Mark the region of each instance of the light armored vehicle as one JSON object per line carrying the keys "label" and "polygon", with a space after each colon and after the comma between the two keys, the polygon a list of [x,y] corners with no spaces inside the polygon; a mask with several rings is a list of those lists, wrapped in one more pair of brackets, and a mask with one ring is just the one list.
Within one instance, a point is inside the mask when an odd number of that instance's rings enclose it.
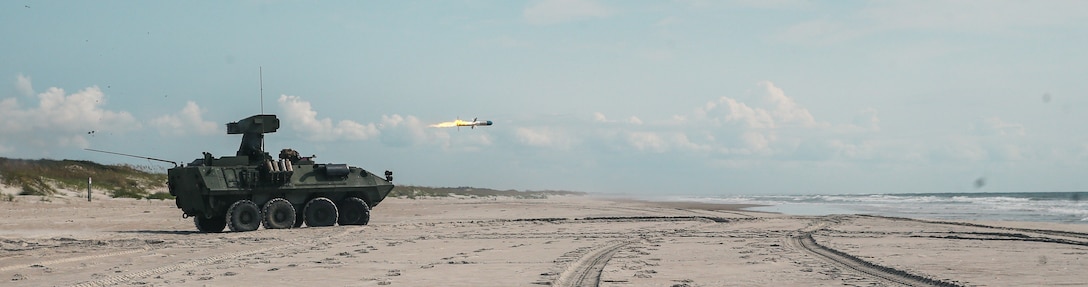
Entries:
{"label": "light armored vehicle", "polygon": [[242,141],[235,156],[215,157],[207,152],[189,164],[168,169],[168,186],[170,194],[176,197],[176,204],[187,217],[193,217],[197,230],[204,232],[222,232],[226,226],[233,231],[251,231],[263,226],[268,229],[298,228],[304,224],[311,227],[342,225],[366,225],[369,221],[371,208],[376,207],[393,189],[392,172],[386,170],[383,178],[361,168],[345,164],[315,163],[312,157],[301,157],[294,149],[283,149],[275,159],[263,150],[263,134],[275,132],[281,125],[276,115],[260,114],[227,124],[227,134],[242,134]]}

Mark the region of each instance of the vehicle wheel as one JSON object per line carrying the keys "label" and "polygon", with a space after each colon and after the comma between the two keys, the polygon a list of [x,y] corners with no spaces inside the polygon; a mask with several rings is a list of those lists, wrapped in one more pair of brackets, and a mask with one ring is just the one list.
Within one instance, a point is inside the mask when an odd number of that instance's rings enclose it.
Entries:
{"label": "vehicle wheel", "polygon": [[237,232],[242,231],[252,231],[258,229],[261,223],[261,214],[260,210],[256,204],[249,200],[239,200],[230,206],[227,212],[227,222],[230,230]]}
{"label": "vehicle wheel", "polygon": [[339,216],[338,223],[341,225],[366,225],[369,221],[370,214],[369,208],[365,201],[356,197],[347,197],[338,204]]}
{"label": "vehicle wheel", "polygon": [[296,208],[295,211],[296,212],[295,221],[293,226],[294,228],[298,228],[302,226],[304,222],[304,215],[302,211],[303,209]]}
{"label": "vehicle wheel", "polygon": [[263,225],[269,229],[285,229],[293,227],[296,221],[295,217],[296,213],[292,204],[284,198],[275,198],[266,203],[263,208]]}
{"label": "vehicle wheel", "polygon": [[337,221],[337,217],[338,213],[335,204],[327,198],[319,197],[311,200],[307,203],[304,209],[304,219],[307,226],[314,227],[333,226]]}
{"label": "vehicle wheel", "polygon": [[223,231],[226,225],[225,217],[221,217],[205,218],[201,215],[193,216],[195,225],[198,231],[208,233],[218,233]]}

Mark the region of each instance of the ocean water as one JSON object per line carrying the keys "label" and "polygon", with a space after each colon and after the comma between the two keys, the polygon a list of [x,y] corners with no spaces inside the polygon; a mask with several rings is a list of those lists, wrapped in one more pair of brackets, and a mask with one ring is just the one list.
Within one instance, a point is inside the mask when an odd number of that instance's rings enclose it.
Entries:
{"label": "ocean water", "polygon": [[794,215],[866,214],[900,217],[961,220],[1031,221],[1088,224],[1088,192],[1013,192],[1008,193],[927,193],[905,194],[850,194],[828,195],[753,195],[710,197],[686,197],[681,200],[721,203],[760,204],[766,206],[751,208],[750,210],[775,212]]}

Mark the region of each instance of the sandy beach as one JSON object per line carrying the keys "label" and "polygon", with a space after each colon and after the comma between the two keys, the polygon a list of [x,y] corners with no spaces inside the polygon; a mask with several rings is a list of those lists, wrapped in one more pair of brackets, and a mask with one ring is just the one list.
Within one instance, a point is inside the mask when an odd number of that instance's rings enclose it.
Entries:
{"label": "sandy beach", "polygon": [[488,198],[388,198],[373,210],[371,225],[198,234],[191,219],[184,219],[172,200],[101,199],[90,202],[78,197],[57,197],[44,202],[37,197],[18,197],[15,202],[0,202],[0,280],[3,286],[518,286],[1081,286],[1088,282],[1088,225],[1017,222],[952,222],[856,215],[798,216],[743,211],[740,205],[661,203],[604,199],[587,196],[559,196],[546,199]]}

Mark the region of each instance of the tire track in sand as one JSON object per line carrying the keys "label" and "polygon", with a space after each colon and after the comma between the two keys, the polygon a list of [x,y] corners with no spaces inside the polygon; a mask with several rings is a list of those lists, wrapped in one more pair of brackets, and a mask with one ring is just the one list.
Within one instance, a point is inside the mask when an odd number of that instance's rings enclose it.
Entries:
{"label": "tire track in sand", "polygon": [[[262,248],[241,251],[200,258],[181,263],[171,264],[137,272],[119,275],[92,281],[79,283],[71,286],[78,287],[90,287],[109,286],[114,285],[134,279],[163,274],[193,267],[210,264],[221,261],[274,250],[295,247],[309,247],[303,239],[291,242]],[[339,232],[327,237],[316,235],[323,240],[332,241],[337,238],[345,236],[359,229],[349,229]],[[345,228],[343,227],[333,227],[336,228]]]}
{"label": "tire track in sand", "polygon": [[928,278],[893,268],[879,265],[863,260],[858,257],[820,244],[812,237],[812,233],[828,226],[832,223],[838,223],[837,219],[824,217],[820,222],[803,229],[789,238],[789,244],[795,248],[815,256],[833,264],[853,270],[877,280],[897,285],[914,286],[942,286],[957,287],[962,285]]}
{"label": "tire track in sand", "polygon": [[82,256],[70,257],[48,260],[30,264],[13,265],[0,267],[0,272],[4,272],[8,271],[34,267],[35,266],[47,266],[57,264],[73,262],[94,259],[137,253],[151,250],[154,248],[148,247],[143,247],[141,248],[119,251],[101,253]]}
{"label": "tire track in sand", "polygon": [[[159,238],[153,238],[151,239],[143,239],[144,245],[136,247],[123,247],[113,251],[90,252],[91,254],[80,255],[68,257],[55,258],[37,262],[0,266],[0,272],[4,272],[41,266],[46,266],[104,258],[150,251],[176,248],[176,244],[170,245],[162,244],[164,241]],[[219,236],[219,239],[226,239],[226,240],[243,238],[253,235],[244,233],[235,233],[213,233]],[[61,238],[59,241],[77,241],[76,239],[69,239]],[[88,240],[77,240],[80,241],[98,242],[96,240],[90,239]],[[130,239],[119,239],[115,241],[125,241]],[[56,238],[49,241],[58,241]]]}
{"label": "tire track in sand", "polygon": [[631,243],[627,241],[614,241],[589,252],[581,257],[562,272],[559,277],[555,280],[554,285],[564,287],[573,287],[598,286],[601,273],[614,254],[618,252],[620,248]]}
{"label": "tire track in sand", "polygon": [[87,287],[108,286],[117,284],[128,281],[133,279],[145,277],[158,274],[164,274],[186,268],[190,268],[202,265],[213,263],[218,261],[236,258],[252,254],[264,252],[288,246],[293,244],[284,244],[286,245],[272,246],[254,250],[250,250],[231,253],[208,257],[192,260],[184,263],[172,264],[142,271],[120,275],[93,281],[72,285],[78,287]]}
{"label": "tire track in sand", "polygon": [[927,278],[900,270],[875,264],[861,259],[853,255],[830,248],[821,245],[814,240],[810,233],[803,233],[803,234],[791,237],[790,240],[792,245],[809,253],[825,259],[830,262],[864,274],[880,280],[895,284],[899,284],[909,286],[964,286],[953,283]]}
{"label": "tire track in sand", "polygon": [[[869,215],[858,215],[863,217],[878,218],[896,221],[907,221],[934,224],[938,224],[969,227],[982,228],[1025,233],[1044,235],[1043,237],[1028,236],[1014,233],[984,233],[976,235],[988,235],[992,238],[958,238],[954,236],[938,237],[935,238],[954,239],[993,240],[1003,240],[1026,241],[1043,242],[1073,245],[1088,246],[1088,233],[1070,231],[1008,227],[996,226],[965,222],[930,220],[896,217]],[[975,234],[973,233],[963,233],[966,234]]]}

